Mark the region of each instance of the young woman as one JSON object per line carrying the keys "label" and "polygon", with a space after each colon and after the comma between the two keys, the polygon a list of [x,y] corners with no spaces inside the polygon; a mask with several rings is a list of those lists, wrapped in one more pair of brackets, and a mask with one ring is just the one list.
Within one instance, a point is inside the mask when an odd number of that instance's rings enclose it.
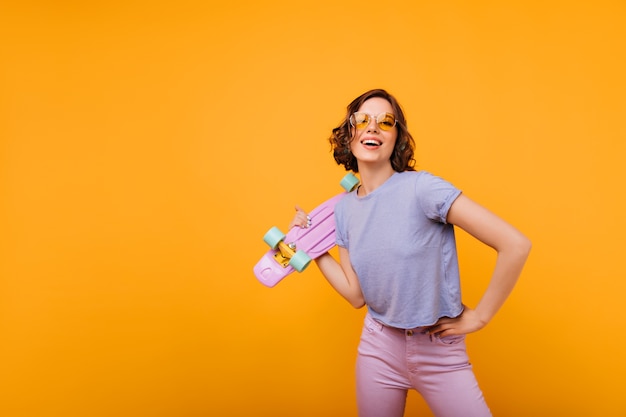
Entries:
{"label": "young woman", "polygon": [[[357,366],[357,400],[360,417],[403,417],[408,389],[415,389],[422,395],[436,416],[467,417],[491,415],[476,380],[466,353],[465,335],[479,330],[489,323],[512,290],[521,272],[531,247],[529,240],[511,225],[470,199],[450,183],[427,172],[414,170],[414,141],[407,129],[403,111],[395,98],[384,90],[371,90],[356,98],[348,107],[345,119],[332,133],[330,140],[336,162],[360,175],[361,185],[339,202],[335,209],[336,233],[340,263],[327,253],[315,261],[333,288],[357,309],[367,304],[367,312],[358,351]],[[489,285],[475,308],[462,305],[454,226],[459,227],[497,251],[497,260]],[[308,227],[307,214],[296,206],[297,212],[290,226]]]}

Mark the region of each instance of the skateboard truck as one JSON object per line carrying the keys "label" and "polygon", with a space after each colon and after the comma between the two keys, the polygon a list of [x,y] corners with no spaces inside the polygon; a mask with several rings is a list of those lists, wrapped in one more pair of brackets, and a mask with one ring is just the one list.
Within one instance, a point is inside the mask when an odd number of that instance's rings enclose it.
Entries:
{"label": "skateboard truck", "polygon": [[276,252],[272,256],[278,264],[282,266],[283,269],[290,265],[299,272],[303,271],[309,264],[312,260],[304,250],[296,250],[296,246],[295,242],[289,243],[285,243],[286,235],[281,232],[278,228],[272,227],[266,234],[264,237],[264,241]]}
{"label": "skateboard truck", "polygon": [[285,269],[289,264],[290,259],[295,255],[296,251],[296,245],[293,243],[288,244],[283,241],[279,241],[277,248],[277,250],[274,256],[275,260]]}
{"label": "skateboard truck", "polygon": [[334,207],[348,192],[355,189],[359,181],[353,173],[348,173],[340,183],[346,192],[336,195],[321,204],[309,213],[313,223],[307,228],[292,227],[286,235],[276,227],[272,227],[264,236],[263,240],[270,248],[254,267],[254,273],[258,280],[268,287],[272,287],[293,271],[302,272],[312,261],[336,246],[335,235]]}

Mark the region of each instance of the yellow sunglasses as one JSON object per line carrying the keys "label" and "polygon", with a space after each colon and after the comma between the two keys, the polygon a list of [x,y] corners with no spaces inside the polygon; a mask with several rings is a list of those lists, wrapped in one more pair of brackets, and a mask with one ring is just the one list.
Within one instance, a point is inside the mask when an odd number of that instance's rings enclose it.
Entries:
{"label": "yellow sunglasses", "polygon": [[369,124],[373,117],[376,121],[377,125],[379,126],[381,130],[388,131],[392,129],[396,125],[397,121],[394,115],[390,113],[385,112],[380,114],[375,117],[366,113],[360,112],[355,112],[349,117],[350,124],[358,129],[362,129],[366,128]]}

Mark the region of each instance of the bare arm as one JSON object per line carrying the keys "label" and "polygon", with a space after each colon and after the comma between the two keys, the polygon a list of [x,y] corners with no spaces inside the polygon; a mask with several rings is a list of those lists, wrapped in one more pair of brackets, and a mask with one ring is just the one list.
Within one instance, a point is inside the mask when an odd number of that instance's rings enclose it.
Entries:
{"label": "bare arm", "polygon": [[488,286],[475,309],[466,308],[460,317],[453,319],[442,318],[436,325],[431,327],[430,332],[441,336],[468,333],[478,330],[488,324],[503,304],[516,284],[531,249],[531,243],[524,235],[511,225],[464,195],[460,195],[450,208],[447,218],[448,222],[461,228],[482,242],[496,250],[497,254],[497,260]]}
{"label": "bare arm", "polygon": [[353,269],[349,260],[348,250],[339,246],[340,264],[328,253],[324,254],[315,260],[320,270],[332,287],[350,303],[353,307],[358,308],[364,307],[365,303],[357,276]]}
{"label": "bare arm", "polygon": [[[351,264],[347,249],[339,247],[340,264],[334,257],[328,253],[323,254],[315,260],[318,267],[331,286],[355,308],[359,308],[364,307],[365,303],[359,283],[358,278]],[[296,206],[296,214],[289,226],[290,229],[295,226],[304,228],[309,227],[310,223],[307,215],[300,207]]]}

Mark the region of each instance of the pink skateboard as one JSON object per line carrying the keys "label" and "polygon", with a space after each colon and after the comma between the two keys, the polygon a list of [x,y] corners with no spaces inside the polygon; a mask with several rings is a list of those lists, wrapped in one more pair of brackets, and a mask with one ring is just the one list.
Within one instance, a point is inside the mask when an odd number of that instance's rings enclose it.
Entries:
{"label": "pink skateboard", "polygon": [[259,261],[254,267],[254,274],[261,283],[269,287],[273,287],[285,277],[295,271],[301,272],[308,266],[310,262],[328,251],[335,246],[335,231],[334,208],[338,201],[357,186],[359,181],[352,173],[348,173],[341,181],[341,185],[346,191],[324,202],[309,213],[311,224],[308,228],[293,227],[285,236],[276,226],[272,228],[264,235],[264,240],[271,248]]}

